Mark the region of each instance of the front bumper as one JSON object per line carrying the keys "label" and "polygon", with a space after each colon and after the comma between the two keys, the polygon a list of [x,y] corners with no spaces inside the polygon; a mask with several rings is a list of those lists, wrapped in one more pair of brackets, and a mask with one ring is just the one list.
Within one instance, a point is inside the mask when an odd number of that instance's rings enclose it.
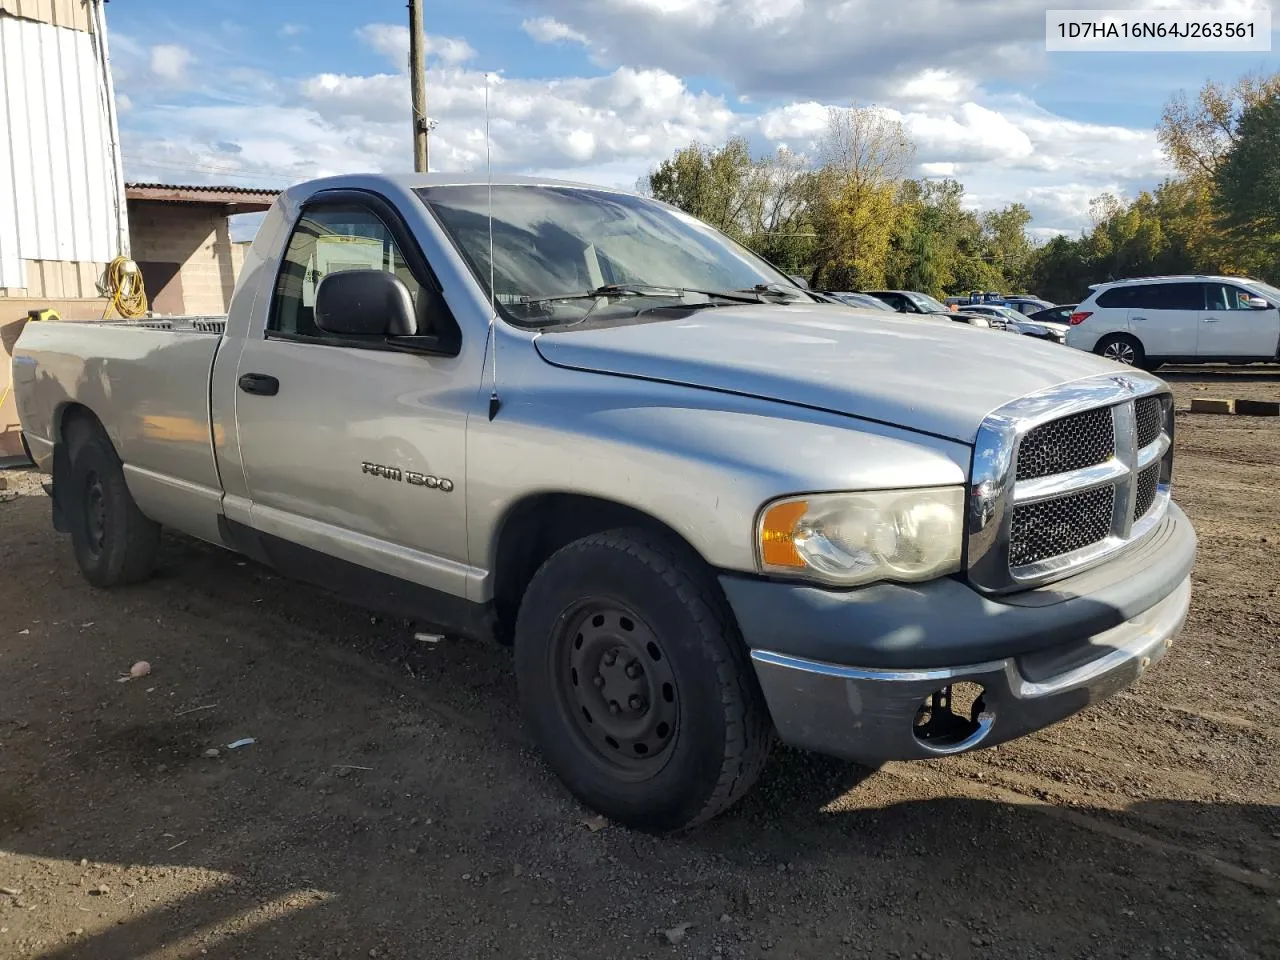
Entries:
{"label": "front bumper", "polygon": [[[774,582],[752,590],[744,578],[721,578],[750,648],[756,672],[781,740],[790,745],[874,765],[889,760],[924,759],[995,745],[1053,724],[1128,686],[1167,652],[1187,618],[1196,541],[1188,519],[1172,504],[1167,518],[1149,538],[1124,557],[1075,578],[999,601],[981,596],[957,581],[914,588],[889,585],[841,594]],[[982,687],[977,709],[945,733],[917,727],[920,710],[937,690],[963,684]],[[788,604],[782,591],[794,591]]]}

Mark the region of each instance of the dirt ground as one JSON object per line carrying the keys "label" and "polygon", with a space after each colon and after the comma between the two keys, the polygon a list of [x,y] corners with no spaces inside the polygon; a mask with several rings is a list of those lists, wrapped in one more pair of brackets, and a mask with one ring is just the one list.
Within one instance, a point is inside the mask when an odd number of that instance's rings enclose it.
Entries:
{"label": "dirt ground", "polygon": [[[67,540],[50,530],[48,504],[33,474],[8,470],[0,497],[0,957],[68,958],[576,957],[733,958],[1261,958],[1280,958],[1280,497],[1280,419],[1178,415],[1175,496],[1196,522],[1201,544],[1190,623],[1171,654],[1131,691],[1029,739],[961,758],[868,770],[781,750],[748,800],[696,833],[671,840],[641,835],[593,819],[547,772],[522,731],[507,651],[455,641],[418,643],[411,624],[378,617],[277,578],[227,553],[177,536],[167,538],[160,576],[142,587],[99,593],[80,580]],[[1280,369],[1167,372],[1184,411],[1191,396],[1280,397]],[[150,676],[117,683],[137,659],[152,663]]]}

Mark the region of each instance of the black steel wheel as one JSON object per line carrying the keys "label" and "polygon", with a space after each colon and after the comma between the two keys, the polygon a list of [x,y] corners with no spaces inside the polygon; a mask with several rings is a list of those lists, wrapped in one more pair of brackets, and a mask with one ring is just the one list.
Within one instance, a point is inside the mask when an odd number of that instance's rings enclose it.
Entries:
{"label": "black steel wheel", "polygon": [[95,558],[100,557],[105,548],[107,519],[106,504],[106,495],[103,481],[96,471],[89,470],[84,479],[85,490],[83,495],[85,503],[82,519],[84,529],[81,534],[86,547]]}
{"label": "black steel wheel", "polygon": [[69,426],[64,441],[68,447],[66,476],[55,475],[54,482],[59,499],[66,507],[76,559],[85,578],[94,586],[109,587],[144,580],[153,571],[159,547],[160,526],[142,514],[128,489],[121,462],[111,442],[98,424],[87,420],[75,420]]}
{"label": "black steel wheel", "polygon": [[678,541],[659,532],[631,529],[602,532],[576,541],[551,556],[537,572],[522,598],[515,631],[515,665],[523,714],[544,757],[566,786],[588,806],[625,825],[656,831],[678,830],[705,821],[737,801],[755,782],[768,756],[772,726],[743,641],[719,586],[697,555]]}
{"label": "black steel wheel", "polygon": [[587,600],[564,624],[548,650],[555,661],[551,665],[561,702],[589,754],[619,777],[642,780],[661,771],[678,728],[680,714],[677,681],[658,637],[636,613],[613,600]]}

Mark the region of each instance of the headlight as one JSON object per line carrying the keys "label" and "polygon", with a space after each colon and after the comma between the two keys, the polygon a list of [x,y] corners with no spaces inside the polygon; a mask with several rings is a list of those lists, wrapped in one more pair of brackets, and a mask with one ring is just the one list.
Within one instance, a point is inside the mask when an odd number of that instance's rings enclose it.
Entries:
{"label": "headlight", "polygon": [[787,498],[770,503],[762,512],[757,530],[759,559],[762,572],[797,575],[834,585],[851,586],[882,580],[921,582],[954,572],[960,568],[964,511],[964,490],[961,486],[874,492],[829,494]]}

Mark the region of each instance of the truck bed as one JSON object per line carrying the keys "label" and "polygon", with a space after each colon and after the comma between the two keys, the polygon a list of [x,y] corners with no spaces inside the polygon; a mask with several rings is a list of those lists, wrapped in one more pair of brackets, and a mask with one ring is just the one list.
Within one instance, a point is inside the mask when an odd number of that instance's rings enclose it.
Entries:
{"label": "truck bed", "polygon": [[211,423],[209,392],[211,369],[222,340],[226,317],[194,316],[81,322],[49,321],[27,323],[14,348],[13,372],[24,432],[36,462],[47,471],[68,405],[81,403],[98,417],[123,460],[131,493],[148,515],[165,524],[181,508],[189,526],[193,500],[209,503],[210,522],[215,522],[221,491],[214,450],[215,432]]}

